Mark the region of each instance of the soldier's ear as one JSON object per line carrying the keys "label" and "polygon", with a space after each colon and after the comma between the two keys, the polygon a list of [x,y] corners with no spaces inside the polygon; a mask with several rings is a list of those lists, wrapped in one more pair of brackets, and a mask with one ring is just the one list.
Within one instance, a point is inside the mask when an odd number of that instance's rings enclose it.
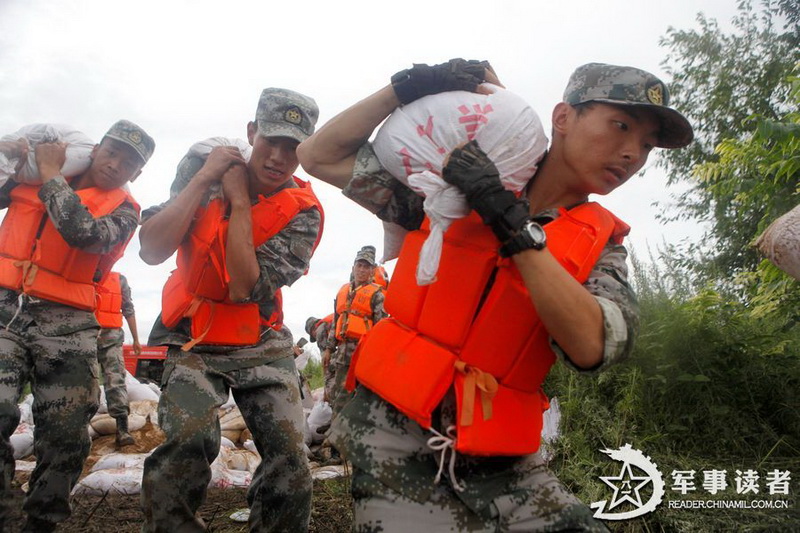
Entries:
{"label": "soldier's ear", "polygon": [[249,144],[253,146],[255,138],[258,132],[258,125],[252,121],[247,124],[247,136]]}
{"label": "soldier's ear", "polygon": [[569,128],[570,119],[575,112],[574,107],[565,102],[560,102],[555,107],[552,114],[552,126],[555,134],[556,133],[564,134]]}

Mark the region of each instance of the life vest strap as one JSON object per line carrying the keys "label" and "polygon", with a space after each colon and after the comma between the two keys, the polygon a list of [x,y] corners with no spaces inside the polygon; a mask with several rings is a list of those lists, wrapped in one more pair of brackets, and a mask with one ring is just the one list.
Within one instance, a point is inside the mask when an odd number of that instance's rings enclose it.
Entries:
{"label": "life vest strap", "polygon": [[468,365],[460,360],[456,360],[454,365],[457,371],[465,375],[465,379],[463,387],[463,402],[460,423],[463,426],[468,426],[472,424],[474,417],[474,409],[476,388],[480,391],[481,404],[483,415],[483,420],[489,420],[492,416],[492,401],[499,388],[499,384],[494,376],[475,367]]}

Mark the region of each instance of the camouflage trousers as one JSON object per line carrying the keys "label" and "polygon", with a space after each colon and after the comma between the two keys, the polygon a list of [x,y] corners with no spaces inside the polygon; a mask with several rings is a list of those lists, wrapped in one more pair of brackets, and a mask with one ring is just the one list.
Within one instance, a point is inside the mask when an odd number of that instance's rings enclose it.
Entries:
{"label": "camouflage trousers", "polygon": [[335,392],[335,384],[336,366],[334,362],[330,361],[324,373],[324,388],[325,396],[329,403],[333,401]]}
{"label": "camouflage trousers", "polygon": [[123,354],[124,331],[120,328],[102,328],[98,340],[97,357],[103,377],[105,396],[109,415],[114,418],[122,417],[129,415],[129,404],[127,388],[125,381],[125,370]]}
{"label": "camouflage trousers", "polygon": [[[521,457],[479,457],[457,454],[451,475],[448,465],[453,450],[436,451],[428,444],[434,433],[424,429],[366,388],[359,385],[353,398],[332,423],[332,442],[354,466],[352,489],[355,514],[354,530],[359,533],[421,531],[428,533],[451,532],[552,532],[571,531],[608,532],[607,528],[593,517],[590,509],[567,490],[549,470],[539,454]],[[452,390],[444,399],[435,416],[434,425],[451,424],[455,411]]]}
{"label": "camouflage trousers", "polygon": [[262,458],[246,495],[251,509],[249,531],[275,531],[298,532],[307,530],[310,516],[312,484],[303,442],[303,415],[294,360],[288,343],[280,358],[250,357],[246,348],[227,355],[185,352],[170,346],[162,380],[163,391],[158,408],[159,421],[167,440],[154,450],[145,463],[141,498],[145,519],[142,532],[180,532],[205,531],[205,526],[195,513],[204,500],[211,475],[210,466],[218,454],[221,438],[218,408],[227,401],[230,389]]}
{"label": "camouflage trousers", "polygon": [[71,510],[69,501],[71,491],[77,481],[90,450],[91,444],[87,427],[99,404],[99,390],[96,354],[98,328],[90,328],[55,336],[43,333],[41,326],[25,317],[24,313],[7,329],[0,328],[0,470],[2,476],[0,483],[0,523],[9,514],[10,485],[16,465],[9,439],[21,419],[17,402],[26,383],[30,381],[33,396],[34,446],[37,463],[29,481],[29,488],[23,507],[29,516],[50,522],[60,522],[69,517]]}
{"label": "camouflage trousers", "polygon": [[358,344],[358,340],[349,339],[339,344],[334,355],[332,363],[334,376],[329,403],[331,404],[333,416],[337,415],[351,398],[352,394],[345,389],[346,380],[350,367],[352,356]]}

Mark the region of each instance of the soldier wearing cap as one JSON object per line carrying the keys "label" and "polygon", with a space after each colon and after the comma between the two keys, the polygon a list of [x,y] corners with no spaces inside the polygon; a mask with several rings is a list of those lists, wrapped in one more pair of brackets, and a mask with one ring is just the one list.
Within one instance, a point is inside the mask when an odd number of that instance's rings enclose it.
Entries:
{"label": "soldier wearing cap", "polygon": [[488,91],[482,81],[500,84],[487,62],[456,60],[440,65],[416,65],[393,76],[392,83],[338,115],[297,150],[307,172],[342,189],[345,195],[382,218],[410,229],[387,293],[389,317],[362,339],[353,373],[358,383],[353,398],[333,421],[331,440],[352,464],[356,529],[497,531],[605,531],[606,527],[549,472],[538,450],[543,410],[548,406],[539,385],[556,359],[579,373],[595,374],[630,355],[638,324],[637,304],[627,280],[626,251],[621,242],[629,227],[597,204],[588,201],[589,194],[609,194],[641,169],[654,147],[679,148],[692,141],[692,127],[679,112],[669,107],[668,88],[654,75],[636,68],[595,63],[579,67],[570,79],[563,100],[552,110],[553,138],[549,151],[520,198],[503,188],[494,164],[474,141],[452,151],[443,170],[443,179],[461,189],[475,213],[453,224],[445,235],[438,282],[423,288],[416,286],[412,273],[426,228],[421,198],[382,168],[367,138],[392,110],[429,94],[451,90]]}
{"label": "soldier wearing cap", "polygon": [[178,268],[165,284],[162,311],[151,332],[148,344],[168,346],[158,417],[167,439],[145,462],[141,500],[145,516],[143,531],[204,531],[203,521],[195,513],[203,501],[220,441],[218,410],[232,392],[262,457],[248,492],[251,531],[304,531],[308,528],[311,500],[311,480],[304,451],[301,398],[294,361],[292,332],[282,324],[281,287],[293,284],[306,271],[322,230],[322,208],[308,184],[292,176],[298,165],[295,147],[313,133],[319,110],[312,98],[286,89],[264,88],[257,106],[255,119],[247,124],[247,137],[253,151],[247,161],[235,146],[216,146],[205,159],[190,152],[179,164],[168,202],[143,211],[140,256],[149,264],[160,264],[177,251]]}
{"label": "soldier wearing cap", "polygon": [[[8,209],[0,229],[0,359],[0,469],[4,474],[0,512],[0,531],[8,512],[10,483],[14,469],[14,455],[9,440],[19,421],[17,402],[26,382],[30,382],[34,399],[35,445],[38,465],[31,478],[24,506],[28,516],[24,531],[49,532],[70,515],[69,496],[91,448],[87,425],[99,406],[97,340],[100,327],[94,315],[96,304],[95,283],[104,279],[134,233],[139,222],[139,206],[123,186],[136,179],[156,146],[152,138],[134,123],[122,119],[113,125],[92,152],[90,168],[78,176],[61,176],[67,146],[63,143],[40,143],[34,149],[41,180],[39,185],[20,184],[10,179],[0,190],[0,207]],[[23,143],[17,155],[25,156],[29,147]]]}
{"label": "soldier wearing cap", "polygon": [[352,355],[361,337],[386,315],[383,308],[384,296],[382,287],[372,282],[376,265],[375,257],[376,251],[374,246],[366,245],[357,252],[352,269],[351,281],[343,285],[338,292],[334,302],[334,314],[325,349],[322,353],[323,368],[326,379],[325,394],[331,404],[334,418],[351,396],[343,387],[350,365]]}

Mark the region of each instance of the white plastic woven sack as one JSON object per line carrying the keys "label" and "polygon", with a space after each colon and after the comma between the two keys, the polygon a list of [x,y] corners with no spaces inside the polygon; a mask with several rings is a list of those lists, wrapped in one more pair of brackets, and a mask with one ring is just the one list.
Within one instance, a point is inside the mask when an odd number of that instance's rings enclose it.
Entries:
{"label": "white plastic woven sack", "polygon": [[777,219],[757,238],[755,245],[763,254],[779,268],[796,279],[800,281],[800,204]]}
{"label": "white plastic woven sack", "polygon": [[330,404],[324,401],[317,401],[314,405],[305,421],[304,428],[304,442],[308,445],[324,441],[326,435],[318,433],[318,429],[326,425],[330,424],[332,416],[332,410]]}
{"label": "white plastic woven sack", "polygon": [[[425,198],[424,209],[431,222],[431,234],[423,246],[417,270],[417,283],[422,285],[434,282],[441,251],[442,236],[453,220],[467,215],[470,211],[465,199],[458,189],[441,180],[441,171],[445,159],[453,149],[474,139],[497,166],[503,184],[509,191],[520,192],[536,171],[539,162],[545,153],[548,141],[538,115],[523,99],[509,91],[495,86],[489,86],[494,92],[488,95],[459,91],[448,92],[424,97],[395,111],[387,120],[377,134],[373,144],[375,152],[381,163],[391,174]],[[384,262],[397,257],[402,236],[395,228],[385,226]]]}
{"label": "white plastic woven sack", "polygon": [[198,156],[205,159],[210,153],[213,148],[219,146],[233,146],[238,148],[244,159],[248,162],[252,152],[252,148],[247,141],[238,138],[216,137],[213,137],[197,142],[190,147],[188,154]]}
{"label": "white plastic woven sack", "polygon": [[[22,127],[14,133],[3,136],[0,141],[15,141],[25,137],[30,147],[27,160],[18,173],[16,180],[27,184],[39,184],[41,180],[35,158],[35,146],[40,143],[57,142],[63,142],[67,143],[65,162],[61,169],[62,175],[70,177],[83,173],[91,164],[91,152],[95,144],[88,136],[68,125],[56,124],[37,123]],[[0,153],[0,186],[12,175],[14,175],[19,159],[9,159],[4,155]]]}

